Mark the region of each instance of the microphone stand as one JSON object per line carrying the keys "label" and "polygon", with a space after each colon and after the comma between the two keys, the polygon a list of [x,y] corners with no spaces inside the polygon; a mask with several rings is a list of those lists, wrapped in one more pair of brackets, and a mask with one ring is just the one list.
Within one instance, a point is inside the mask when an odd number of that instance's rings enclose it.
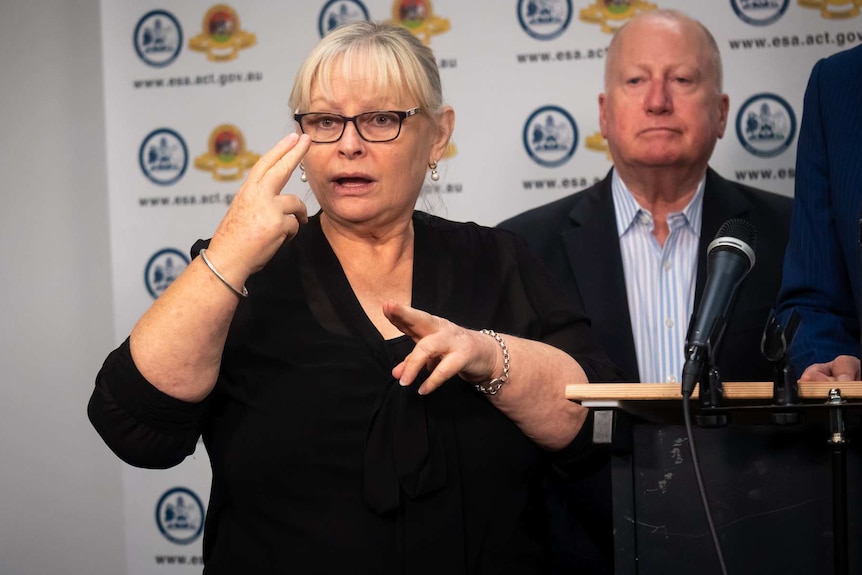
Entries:
{"label": "microphone stand", "polygon": [[[786,326],[782,326],[778,321],[772,308],[769,314],[762,338],[761,345],[761,350],[764,357],[773,364],[773,404],[779,406],[793,406],[799,404],[798,381],[795,369],[789,362],[788,351],[800,322],[801,317],[797,311],[793,310]],[[803,415],[799,410],[790,409],[786,411],[777,410],[770,413],[770,418],[773,423],[779,425],[790,425],[800,423]]]}
{"label": "microphone stand", "polygon": [[829,440],[832,465],[832,491],[834,544],[833,548],[834,564],[834,574],[839,575],[849,575],[849,550],[847,496],[846,461],[846,440],[844,434],[844,401],[841,396],[840,389],[834,388],[829,390],[829,411],[830,431],[831,435]]}
{"label": "microphone stand", "polygon": [[[847,499],[846,454],[846,442],[844,420],[844,410],[847,403],[842,399],[840,389],[831,388],[826,404],[829,414],[830,449],[832,484],[832,506],[834,575],[849,575],[849,545]],[[794,310],[788,320],[787,326],[780,325],[771,309],[761,343],[761,352],[767,360],[774,364],[773,405],[792,407],[799,404],[798,382],[795,370],[789,361],[788,351],[802,317]],[[797,409],[770,411],[770,417],[773,423],[780,425],[798,424],[802,419],[803,413]]]}
{"label": "microphone stand", "polygon": [[720,409],[724,394],[722,378],[715,364],[715,357],[723,339],[726,324],[723,320],[715,329],[714,343],[705,347],[706,355],[704,366],[699,379],[699,409],[695,416],[695,420],[700,427],[707,428],[717,428],[726,426],[729,422],[729,412]]}
{"label": "microphone stand", "polygon": [[719,372],[713,361],[713,356],[710,351],[700,379],[699,398],[700,409],[694,417],[699,427],[710,428],[725,427],[729,422],[729,416],[727,412],[718,410],[723,399],[723,383]]}

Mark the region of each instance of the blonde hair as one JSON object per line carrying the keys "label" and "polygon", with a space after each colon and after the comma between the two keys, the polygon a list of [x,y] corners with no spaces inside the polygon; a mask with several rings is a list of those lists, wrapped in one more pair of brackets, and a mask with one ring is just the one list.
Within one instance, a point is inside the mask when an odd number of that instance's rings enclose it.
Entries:
{"label": "blonde hair", "polygon": [[323,38],[311,52],[297,73],[288,104],[294,112],[308,112],[313,85],[327,97],[331,92],[330,79],[338,65],[344,75],[356,75],[358,70],[361,75],[375,83],[369,89],[381,94],[391,94],[393,90],[405,90],[416,102],[426,117],[436,124],[436,114],[443,107],[442,88],[436,60],[431,50],[405,29],[393,24],[358,21],[340,26]]}

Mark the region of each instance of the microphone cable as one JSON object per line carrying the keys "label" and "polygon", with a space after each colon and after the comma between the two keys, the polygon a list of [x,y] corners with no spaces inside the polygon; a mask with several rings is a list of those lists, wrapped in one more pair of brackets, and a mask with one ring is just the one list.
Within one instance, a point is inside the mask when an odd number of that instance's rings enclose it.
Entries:
{"label": "microphone cable", "polygon": [[686,431],[688,438],[689,447],[699,492],[707,521],[709,530],[719,562],[722,574],[728,575],[728,573],[719,539],[716,531],[707,497],[704,483],[702,477],[696,450],[691,422],[690,407],[690,393],[683,392],[683,412]]}
{"label": "microphone cable", "polygon": [[734,218],[726,221],[719,229],[714,239],[707,247],[707,277],[701,301],[689,324],[681,382],[684,418],[695,475],[708,526],[723,575],[727,575],[727,570],[717,531],[714,524],[697,455],[691,421],[690,399],[699,380],[702,394],[707,379],[711,388],[714,372],[712,361],[723,337],[728,315],[738,288],[755,263],[755,250],[757,233],[753,225],[746,220]]}

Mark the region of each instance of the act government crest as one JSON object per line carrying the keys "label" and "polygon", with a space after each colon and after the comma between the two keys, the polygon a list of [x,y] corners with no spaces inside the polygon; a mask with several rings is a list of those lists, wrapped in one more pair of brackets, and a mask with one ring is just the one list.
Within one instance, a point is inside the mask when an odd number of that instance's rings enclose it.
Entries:
{"label": "act government crest", "polygon": [[580,20],[587,23],[599,24],[603,32],[613,34],[628,20],[640,13],[655,10],[658,6],[642,0],[597,0],[595,3],[580,11]]}
{"label": "act government crest", "polygon": [[184,487],[174,487],[163,494],[156,505],[156,523],[161,534],[172,543],[186,545],[195,541],[202,533],[205,521],[205,509],[201,500],[192,490]]}
{"label": "act government crest", "polygon": [[540,165],[546,167],[558,167],[567,162],[573,155],[576,149],[578,141],[578,131],[576,122],[569,112],[561,107],[553,105],[548,105],[535,110],[525,122],[523,132],[523,143],[530,158]]}
{"label": "act government crest", "polygon": [[203,20],[201,33],[191,38],[189,44],[189,48],[195,51],[204,52],[210,61],[228,61],[237,58],[240,50],[255,45],[256,41],[255,34],[241,30],[239,18],[235,10],[226,4],[219,4],[210,8],[206,13]]}
{"label": "act government crest", "polygon": [[448,19],[435,15],[430,0],[396,0],[393,5],[391,22],[403,26],[426,45],[430,45],[432,37],[449,31],[450,23]]}
{"label": "act government crest", "polygon": [[790,0],[731,0],[732,7],[736,15],[743,21],[749,24],[757,26],[767,26],[772,24],[782,17],[786,11]]}
{"label": "act government crest", "polygon": [[175,17],[169,12],[162,10],[155,10],[147,13],[139,21],[136,26],[133,37],[135,50],[140,59],[147,64],[154,67],[164,67],[172,63],[178,56],[181,50],[183,38],[181,26]]}
{"label": "act government crest", "polygon": [[242,132],[236,127],[230,124],[221,124],[210,133],[207,152],[195,158],[194,163],[195,168],[212,173],[213,179],[220,181],[232,181],[242,178],[246,170],[250,168],[260,158],[259,154],[247,150]]}
{"label": "act government crest", "polygon": [[367,21],[370,19],[368,10],[363,3],[358,0],[329,0],[322,9],[318,21],[318,30],[321,37],[323,37],[330,32],[341,25],[356,21]]}
{"label": "act government crest", "polygon": [[526,33],[537,40],[546,41],[556,38],[562,34],[570,24],[573,10],[571,0],[519,0],[518,7],[519,22]]}
{"label": "act government crest", "polygon": [[174,248],[165,248],[154,254],[146,264],[144,274],[144,283],[149,294],[155,299],[163,293],[189,264],[189,259],[184,253]]}
{"label": "act government crest", "polygon": [[188,152],[184,139],[176,131],[166,128],[160,128],[152,132],[145,137],[139,149],[139,164],[144,175],[155,184],[166,186],[176,183],[184,174],[188,164]]}
{"label": "act government crest", "polygon": [[772,93],[761,93],[748,98],[739,109],[736,120],[736,131],[741,144],[751,154],[761,157],[774,157],[784,152],[792,143],[796,134],[796,117],[792,108],[784,98]]}

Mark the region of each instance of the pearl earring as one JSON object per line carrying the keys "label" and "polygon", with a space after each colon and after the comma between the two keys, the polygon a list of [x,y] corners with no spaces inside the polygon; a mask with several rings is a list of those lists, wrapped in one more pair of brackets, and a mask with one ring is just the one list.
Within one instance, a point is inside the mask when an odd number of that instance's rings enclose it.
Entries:
{"label": "pearl earring", "polygon": [[430,170],[431,168],[430,179],[435,182],[439,180],[440,178],[439,172],[437,170],[437,162],[432,160],[429,164]]}
{"label": "pearl earring", "polygon": [[308,181],[305,169],[302,163],[301,162],[299,166],[301,171],[300,180],[304,183]]}

